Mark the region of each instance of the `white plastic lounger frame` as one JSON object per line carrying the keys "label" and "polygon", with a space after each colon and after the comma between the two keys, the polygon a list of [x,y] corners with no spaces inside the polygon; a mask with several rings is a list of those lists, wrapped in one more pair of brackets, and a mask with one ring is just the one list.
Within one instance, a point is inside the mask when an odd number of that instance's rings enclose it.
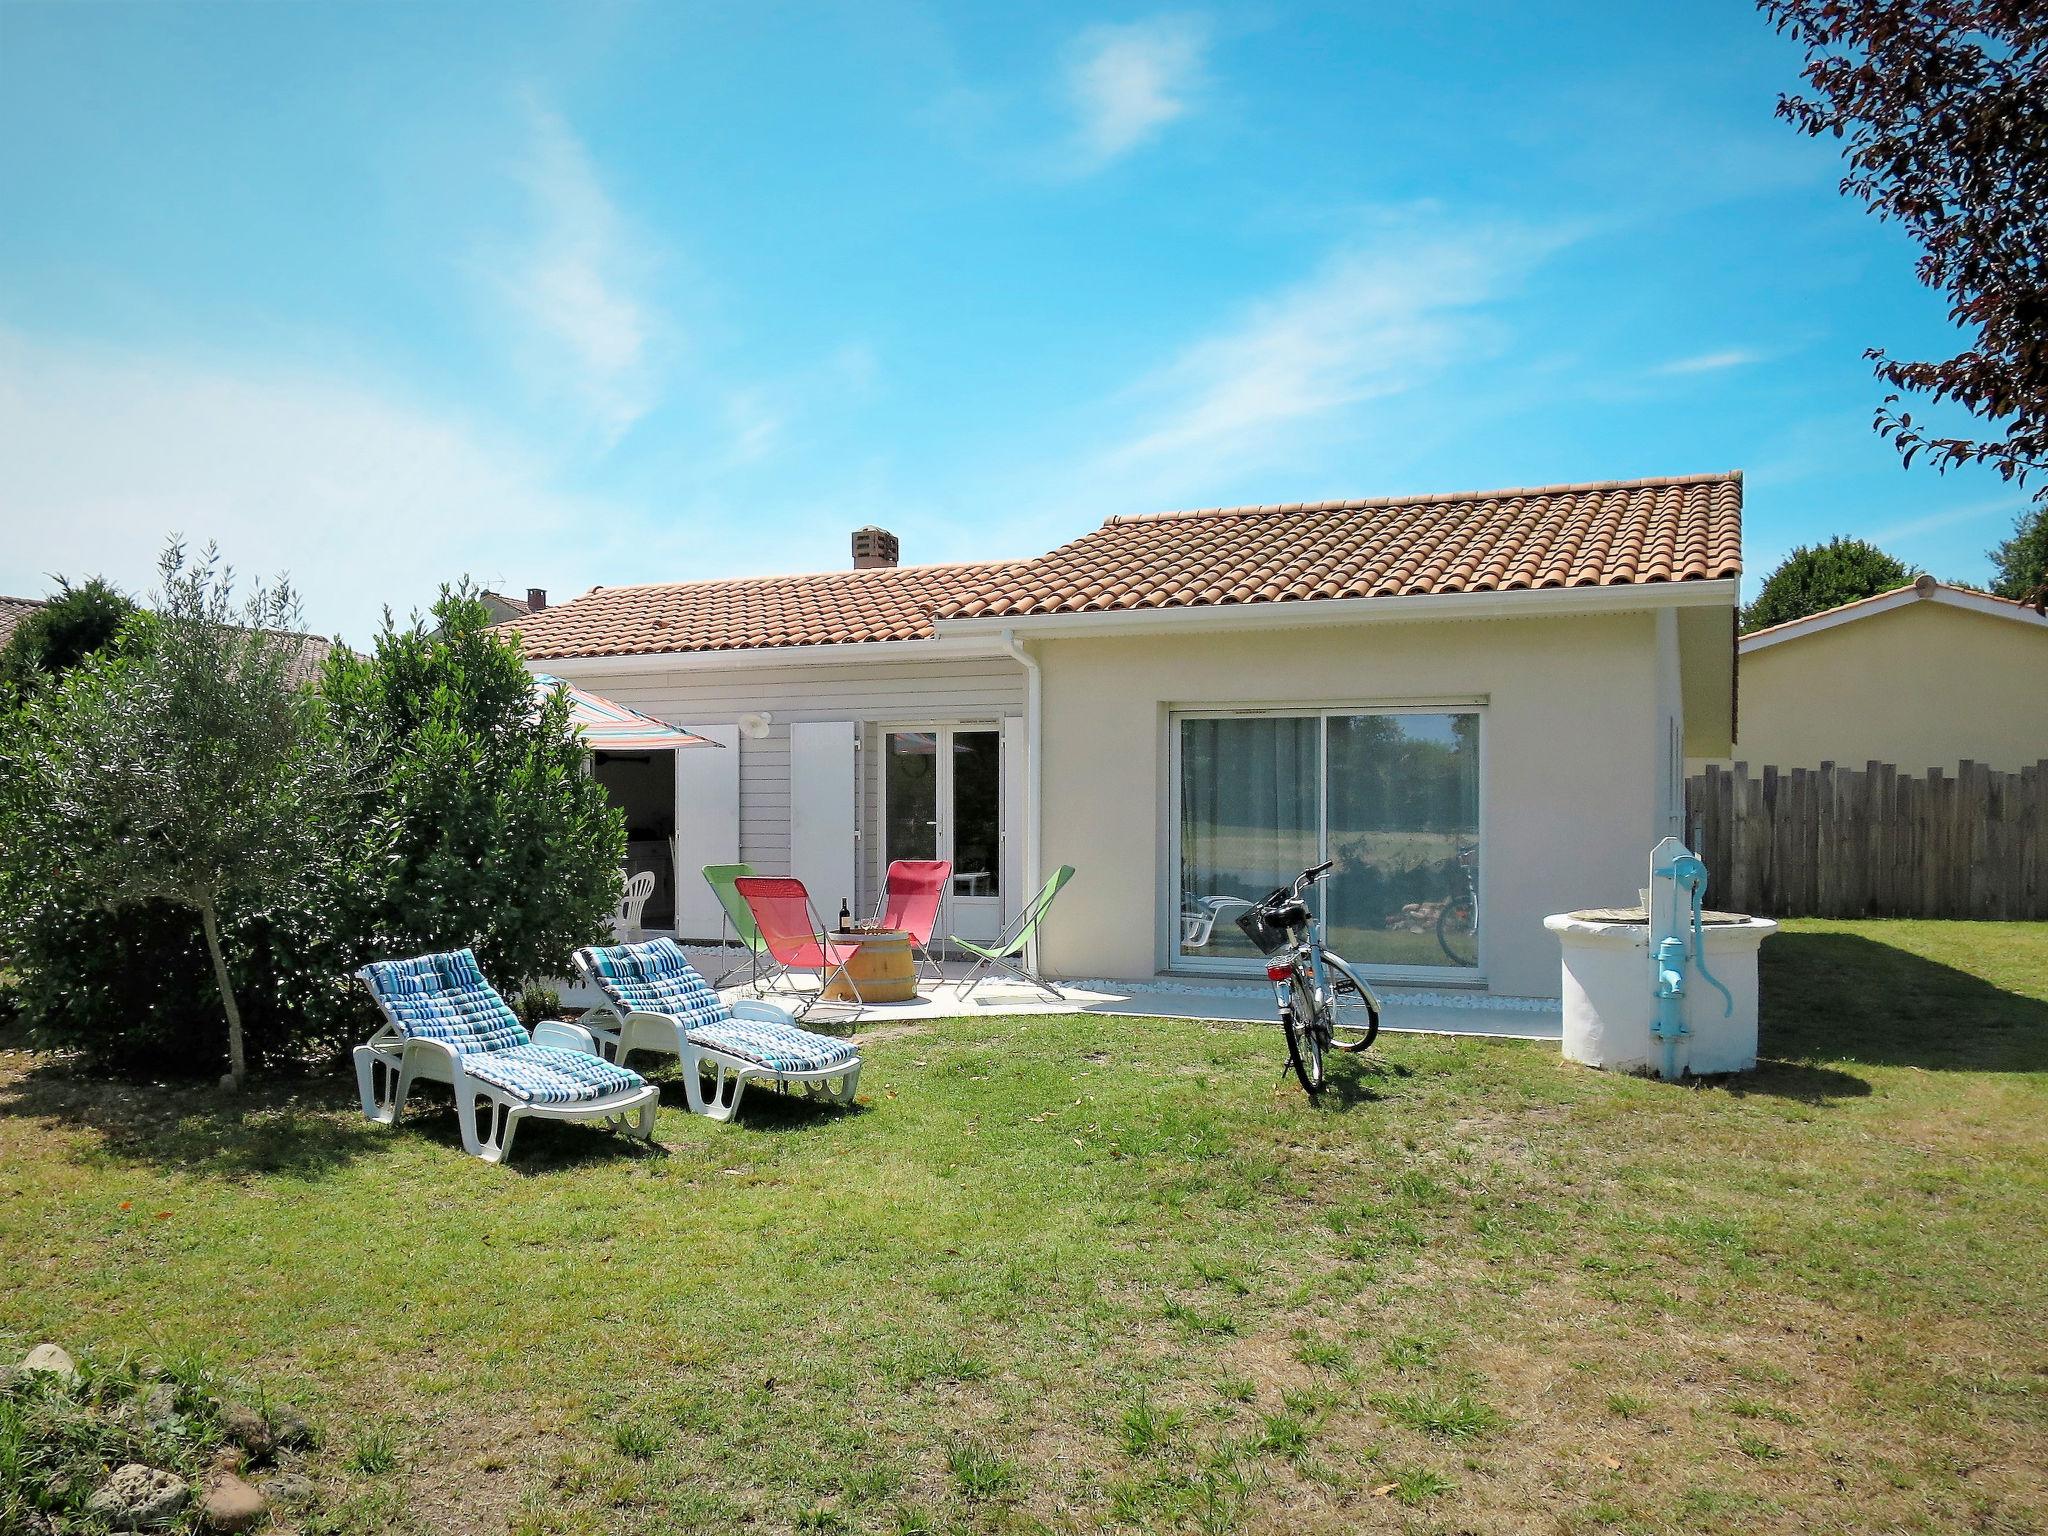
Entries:
{"label": "white plastic lounger frame", "polygon": [[[732,1120],[749,1082],[765,1082],[784,1092],[799,1090],[809,1099],[840,1107],[852,1106],[856,1097],[862,1061],[856,1052],[823,1066],[804,1068],[771,1065],[690,1035],[693,1027],[715,1029],[721,1020],[696,1021],[681,1012],[659,1012],[628,1006],[617,980],[602,973],[593,950],[585,949],[574,956],[579,973],[607,999],[581,1015],[578,1022],[594,1036],[603,1055],[622,1065],[634,1051],[653,1051],[678,1057],[689,1111],[720,1122]],[[747,1020],[794,1030],[824,1042],[833,1039],[802,1028],[788,1011],[759,998],[721,999],[691,968],[689,972],[724,1019],[743,1025]],[[636,952],[671,948],[668,940],[630,947]],[[673,959],[688,969],[678,948]]]}
{"label": "white plastic lounger frame", "polygon": [[[677,1056],[680,1062],[689,1111],[717,1121],[731,1120],[750,1081],[770,1083],[779,1091],[799,1090],[808,1098],[843,1108],[855,1102],[861,1065],[858,1056],[843,1065],[801,1071],[781,1070],[690,1040],[686,1027],[675,1016],[640,1012],[620,1013],[607,1002],[589,1010],[578,1020],[596,1039],[607,1058],[622,1063],[632,1051],[653,1051]],[[762,999],[737,999],[730,1004],[734,1019],[795,1024],[789,1013]]]}
{"label": "white plastic lounger frame", "polygon": [[[384,1026],[354,1052],[362,1111],[372,1123],[395,1125],[416,1080],[449,1083],[454,1093],[460,1134],[465,1151],[490,1164],[500,1163],[508,1156],[520,1120],[529,1117],[579,1122],[600,1121],[610,1128],[652,1143],[660,1090],[643,1081],[631,1089],[573,1102],[539,1102],[475,1077],[463,1069],[464,1056],[453,1044],[407,1032],[371,983],[367,968],[354,974],[385,1016]],[[603,1058],[592,1031],[566,1021],[545,1021],[531,1031],[531,1044]],[[483,1101],[489,1124],[479,1129],[479,1101]]]}

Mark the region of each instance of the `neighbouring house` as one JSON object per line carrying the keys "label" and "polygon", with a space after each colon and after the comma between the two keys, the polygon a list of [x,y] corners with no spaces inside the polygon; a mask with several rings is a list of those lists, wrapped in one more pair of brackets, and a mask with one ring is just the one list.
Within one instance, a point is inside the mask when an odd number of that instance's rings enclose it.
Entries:
{"label": "neighbouring house", "polygon": [[1260,960],[1227,919],[1234,907],[1327,857],[1338,867],[1323,897],[1332,944],[1387,980],[1555,997],[1560,973],[1545,914],[1633,899],[1655,838],[1681,829],[1685,757],[1725,755],[1731,744],[1742,481],[1735,473],[1498,491],[1122,516],[1035,560],[901,567],[894,538],[875,528],[855,533],[855,569],[813,575],[610,587],[514,621],[532,665],[731,746],[598,766],[648,840],[672,838],[682,936],[716,937],[719,911],[695,870],[734,859],[802,877],[827,915],[871,905],[889,859],[949,856],[956,871],[949,926],[967,937],[995,932],[1058,865],[1080,871],[1044,924],[1039,958],[1049,973],[1075,977],[1256,974]]}
{"label": "neighbouring house", "polygon": [[[324,637],[309,634],[302,637],[305,643],[290,672],[291,681],[302,685],[317,682],[327,658],[337,643]],[[30,613],[45,606],[47,600],[0,596],[0,645],[5,645],[17,625]]]}
{"label": "neighbouring house", "polygon": [[524,599],[499,593],[489,589],[482,590],[478,595],[495,622],[503,622],[519,619],[545,610],[547,606],[547,594],[545,588],[529,588]]}
{"label": "neighbouring house", "polygon": [[17,624],[35,610],[43,606],[43,600],[0,596],[0,647],[6,644]]}
{"label": "neighbouring house", "polygon": [[1874,759],[1915,775],[1968,760],[2011,773],[2048,759],[2048,622],[2030,606],[1922,576],[1911,585],[1745,635],[1739,641],[1739,724],[1734,756],[1755,767],[1816,768],[1825,760],[1858,770]]}

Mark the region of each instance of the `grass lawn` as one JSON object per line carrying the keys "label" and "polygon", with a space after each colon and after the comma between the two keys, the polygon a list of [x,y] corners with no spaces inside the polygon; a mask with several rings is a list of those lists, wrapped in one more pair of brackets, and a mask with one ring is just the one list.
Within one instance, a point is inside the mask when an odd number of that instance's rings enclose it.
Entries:
{"label": "grass lawn", "polygon": [[2048,1508],[2048,925],[1796,922],[1765,946],[1766,1067],[1731,1084],[1681,1088],[1564,1066],[1553,1045],[1390,1036],[1320,1110],[1289,1084],[1277,1033],[1238,1026],[1047,1017],[961,1020],[871,1044],[859,1112],[836,1115],[762,1095],[726,1128],[665,1109],[654,1154],[584,1128],[528,1125],[506,1170],[462,1157],[449,1110],[428,1102],[395,1131],[364,1125],[339,1080],[256,1092],[230,1112],[207,1091],[94,1085],[20,1052],[0,1059],[0,1347],[15,1354],[46,1337],[101,1356],[206,1354],[221,1370],[300,1404],[319,1429],[323,1510],[298,1525],[317,1532],[1006,1531],[2041,1531]]}

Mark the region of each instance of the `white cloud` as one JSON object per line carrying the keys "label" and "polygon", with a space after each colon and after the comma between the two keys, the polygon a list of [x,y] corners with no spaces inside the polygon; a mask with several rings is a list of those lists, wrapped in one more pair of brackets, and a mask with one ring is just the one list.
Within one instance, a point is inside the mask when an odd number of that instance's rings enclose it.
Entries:
{"label": "white cloud", "polygon": [[1893,542],[1902,542],[1930,532],[1968,522],[1988,519],[1994,516],[2014,517],[2025,504],[2005,497],[1966,505],[1901,521],[1867,535],[1871,542],[1881,545]]}
{"label": "white cloud", "polygon": [[1512,228],[1489,228],[1449,233],[1402,229],[1332,252],[1311,275],[1251,305],[1242,316],[1195,342],[1129,393],[1140,424],[1098,464],[1168,494],[1177,483],[1196,487],[1244,470],[1296,462],[1310,441],[1341,424],[1353,431],[1356,406],[1409,393],[1485,349],[1494,324],[1485,307],[1563,238]]}
{"label": "white cloud", "polygon": [[569,592],[635,567],[628,547],[635,529],[613,507],[554,489],[546,465],[512,442],[446,413],[425,410],[352,382],[303,372],[215,365],[54,345],[0,330],[0,592],[39,596],[53,575],[103,574],[139,595],[152,587],[155,557],[171,532],[220,544],[226,559],[250,578],[286,572],[301,591],[310,628],[365,643],[386,603],[402,616],[430,601],[439,583],[466,573]]}
{"label": "white cloud", "polygon": [[1097,169],[1149,142],[1168,124],[1186,114],[1200,85],[1208,42],[1207,29],[1198,19],[1164,15],[1137,23],[1093,26],[1079,35],[1066,74],[1067,95],[1074,114],[1077,152],[1081,169]]}
{"label": "white cloud", "polygon": [[535,377],[566,381],[607,446],[619,440],[655,403],[649,352],[655,321],[637,292],[646,263],[637,240],[606,191],[584,145],[561,114],[534,103],[528,107],[533,137],[519,174],[529,196],[532,227],[529,243],[505,257],[499,291],[525,328],[524,347]]}
{"label": "white cloud", "polygon": [[1745,348],[1728,348],[1671,360],[1660,365],[1653,371],[1665,375],[1690,375],[1722,371],[1754,364],[1765,360],[1765,354]]}
{"label": "white cloud", "polygon": [[734,465],[751,464],[764,458],[776,447],[787,424],[784,413],[766,389],[756,386],[737,390],[728,397],[722,414],[731,439],[727,460]]}

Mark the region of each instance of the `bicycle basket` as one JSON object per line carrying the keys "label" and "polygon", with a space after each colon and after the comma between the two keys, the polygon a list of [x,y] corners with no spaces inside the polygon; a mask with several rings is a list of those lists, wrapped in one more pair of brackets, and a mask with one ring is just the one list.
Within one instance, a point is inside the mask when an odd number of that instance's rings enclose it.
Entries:
{"label": "bicycle basket", "polygon": [[1286,890],[1276,891],[1264,902],[1249,908],[1236,919],[1237,925],[1258,949],[1262,955],[1272,956],[1286,949],[1294,942],[1291,927],[1278,919],[1287,914]]}

